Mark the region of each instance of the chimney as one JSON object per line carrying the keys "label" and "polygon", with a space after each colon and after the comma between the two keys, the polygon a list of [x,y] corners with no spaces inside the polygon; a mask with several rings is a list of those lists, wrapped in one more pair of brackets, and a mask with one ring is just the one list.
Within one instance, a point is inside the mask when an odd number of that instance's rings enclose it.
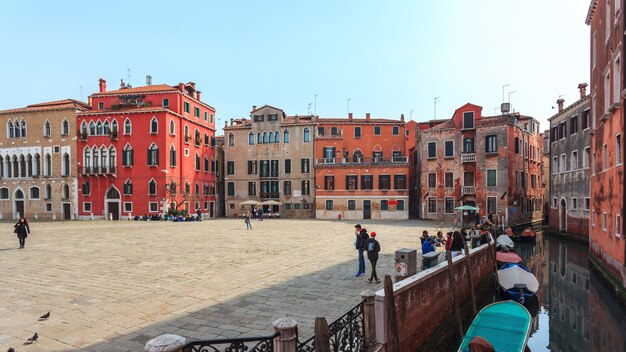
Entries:
{"label": "chimney", "polygon": [[369,121],[370,119],[370,113],[366,113],[366,120]]}
{"label": "chimney", "polygon": [[401,122],[404,122],[405,121],[404,114],[401,114],[400,118]]}
{"label": "chimney", "polygon": [[120,89],[124,89],[125,87],[125,85],[123,79],[120,79]]}
{"label": "chimney", "polygon": [[565,100],[561,98],[562,99],[558,99],[557,102],[558,107],[558,111],[561,112],[563,109],[564,102]]}
{"label": "chimney", "polygon": [[255,105],[252,106],[252,111],[256,110],[257,106]]}
{"label": "chimney", "polygon": [[147,75],[146,78],[146,84],[147,86],[151,86],[152,84],[152,77],[151,75]]}
{"label": "chimney", "polygon": [[228,127],[228,121],[226,120],[223,122],[225,123],[225,127]]}
{"label": "chimney", "polygon": [[201,91],[196,91],[196,99],[200,101],[201,99]]}
{"label": "chimney", "polygon": [[233,117],[232,119],[231,117],[230,122],[231,126],[235,125],[233,124],[234,120]]}
{"label": "chimney", "polygon": [[105,80],[101,78],[99,80],[99,93],[106,92],[106,80]]}
{"label": "chimney", "polygon": [[349,113],[348,116],[349,121],[352,121],[353,119],[353,114],[351,113]]}
{"label": "chimney", "polygon": [[501,112],[502,114],[509,113],[511,109],[510,103],[502,103],[501,106]]}
{"label": "chimney", "polygon": [[180,92],[184,92],[185,91],[184,89],[184,85],[183,83],[179,83],[178,85],[178,89]]}
{"label": "chimney", "polygon": [[588,85],[587,83],[582,83],[578,85],[578,87],[580,94],[580,99],[582,99],[586,97],[587,93],[586,94],[586,89]]}

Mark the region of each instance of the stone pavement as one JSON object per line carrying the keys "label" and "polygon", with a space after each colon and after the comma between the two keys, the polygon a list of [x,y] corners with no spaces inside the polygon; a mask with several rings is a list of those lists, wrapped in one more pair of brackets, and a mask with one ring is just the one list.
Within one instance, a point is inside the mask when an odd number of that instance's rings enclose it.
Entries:
{"label": "stone pavement", "polygon": [[[354,278],[357,267],[357,253],[354,247],[354,222],[339,221],[273,219],[253,223],[253,231],[246,231],[243,220],[219,219],[197,223],[147,222],[36,222],[31,224],[32,234],[28,237],[25,250],[18,250],[18,240],[12,232],[12,223],[0,224],[5,229],[0,236],[0,351],[12,346],[20,351],[141,351],[149,339],[163,333],[175,333],[189,338],[202,339],[268,335],[273,333],[271,322],[285,316],[298,320],[300,339],[311,337],[315,316],[326,316],[329,324],[359,302],[361,292],[367,289],[379,290],[383,285],[367,284],[365,277]],[[370,232],[376,230],[382,249],[378,265],[379,278],[394,273],[394,251],[403,247],[417,248],[422,229],[435,230],[435,223],[414,221],[380,222],[361,222]],[[40,341],[31,345],[22,344],[37,331]],[[50,310],[51,316],[47,321],[38,321],[38,317]],[[370,268],[366,258],[368,276]]]}

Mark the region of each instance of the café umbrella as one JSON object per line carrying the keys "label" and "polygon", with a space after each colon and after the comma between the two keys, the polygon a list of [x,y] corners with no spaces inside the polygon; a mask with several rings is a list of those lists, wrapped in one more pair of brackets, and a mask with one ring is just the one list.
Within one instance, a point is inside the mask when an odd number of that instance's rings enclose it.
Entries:
{"label": "caf\u00e9 umbrella", "polygon": [[472,206],[468,205],[464,205],[454,208],[457,210],[478,211],[479,211],[479,208]]}
{"label": "caf\u00e9 umbrella", "polygon": [[243,205],[255,205],[259,204],[259,202],[254,200],[247,200],[238,204]]}

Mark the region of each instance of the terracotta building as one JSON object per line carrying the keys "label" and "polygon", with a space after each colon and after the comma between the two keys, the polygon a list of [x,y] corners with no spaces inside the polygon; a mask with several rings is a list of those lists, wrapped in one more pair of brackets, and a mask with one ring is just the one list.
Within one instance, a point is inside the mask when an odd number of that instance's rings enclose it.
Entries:
{"label": "terracotta building", "polygon": [[21,216],[38,219],[75,219],[77,214],[77,185],[75,164],[77,159],[76,148],[76,114],[90,109],[89,105],[75,100],[68,99],[58,101],[35,104],[22,108],[0,111],[0,126],[4,126],[4,132],[0,134],[0,219],[15,219]]}
{"label": "terracotta building", "polygon": [[258,108],[254,105],[249,118],[232,119],[230,125],[224,127],[225,176],[224,181],[226,190],[225,201],[227,217],[239,216],[251,210],[252,206],[239,204],[245,201],[250,200],[259,202],[274,201],[276,204],[262,206],[266,214],[277,213],[282,217],[295,218],[311,218],[315,216],[314,204],[315,194],[314,149],[316,121],[314,116],[287,116],[283,110],[267,105]]}
{"label": "terracotta building", "polygon": [[626,250],[623,225],[624,197],[624,175],[623,165],[624,143],[624,116],[623,101],[624,97],[623,72],[625,55],[624,38],[625,25],[623,1],[591,0],[586,22],[590,27],[591,121],[591,138],[590,195],[591,200],[590,229],[590,245],[592,263],[603,270],[617,282],[617,287],[626,288]]}
{"label": "terracotta building", "polygon": [[550,216],[549,227],[554,230],[563,232],[569,235],[577,235],[587,237],[589,232],[589,213],[590,207],[589,184],[589,167],[591,158],[590,145],[590,111],[589,104],[590,96],[586,94],[587,84],[579,84],[580,99],[566,108],[563,107],[564,99],[557,100],[558,113],[548,119],[550,126],[550,194]]}
{"label": "terracotta building", "polygon": [[348,118],[319,118],[315,138],[316,218],[325,219],[389,219],[408,220],[409,190],[409,163],[406,150],[406,127],[403,115],[399,120],[372,118],[368,112],[364,118],[356,118],[350,113]]}
{"label": "terracotta building", "polygon": [[78,114],[78,156],[79,216],[84,219],[95,218],[116,219],[145,214],[150,215],[165,214],[168,210],[186,211],[192,214],[202,213],[204,217],[215,217],[215,158],[214,153],[215,109],[201,101],[201,92],[197,90],[193,82],[172,86],[163,84],[151,85],[151,77],[145,86],[132,88],[122,82],[118,90],[106,91],[106,81],[100,79],[100,90],[89,97],[92,110]]}
{"label": "terracotta building", "polygon": [[504,110],[503,114],[498,116],[482,116],[482,107],[468,103],[456,110],[452,118],[436,125],[419,131],[417,136],[419,171],[421,179],[419,190],[421,205],[421,217],[449,223],[474,222],[477,214],[471,211],[460,212],[455,209],[463,205],[478,207],[481,215],[494,214],[493,218],[501,224],[521,227],[542,220],[542,207],[544,194],[541,176],[541,159],[542,139],[539,130],[539,123],[533,118]]}

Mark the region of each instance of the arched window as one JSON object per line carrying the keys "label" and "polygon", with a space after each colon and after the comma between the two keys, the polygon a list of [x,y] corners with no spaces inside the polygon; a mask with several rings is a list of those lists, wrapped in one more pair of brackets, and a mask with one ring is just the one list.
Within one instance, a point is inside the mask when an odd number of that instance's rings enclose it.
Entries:
{"label": "arched window", "polygon": [[12,163],[13,177],[20,177],[19,170],[19,164],[18,159],[16,155],[13,155],[12,159]]}
{"label": "arched window", "polygon": [[205,155],[204,160],[204,172],[208,172],[209,170],[209,161],[208,156]]}
{"label": "arched window", "polygon": [[70,189],[68,184],[66,183],[64,183],[62,189],[62,199],[66,200],[70,198]]}
{"label": "arched window", "polygon": [[125,167],[133,166],[134,162],[133,160],[134,158],[134,152],[132,147],[130,144],[126,144],[126,145],[123,150],[122,159],[122,166],[127,166]]}
{"label": "arched window", "polygon": [[70,129],[68,120],[64,118],[64,119],[62,122],[62,130],[61,132],[63,136],[68,136],[70,132]]}
{"label": "arched window", "polygon": [[262,144],[263,140],[262,141],[262,136],[261,132],[258,132],[257,135],[257,144]]}
{"label": "arched window", "polygon": [[267,132],[263,132],[263,142],[264,144],[268,143],[269,139],[268,138],[268,134]]}
{"label": "arched window", "polygon": [[195,155],[195,169],[196,171],[200,171],[201,165],[200,156],[197,151]]}
{"label": "arched window", "polygon": [[22,177],[26,177],[27,175],[26,161],[24,155],[20,155],[19,161],[20,169],[19,176]]}
{"label": "arched window", "polygon": [[9,199],[9,189],[5,187],[1,188],[0,189],[0,199],[5,199],[3,200]]}
{"label": "arched window", "polygon": [[82,185],[82,192],[83,196],[89,196],[91,192],[91,186],[89,181],[85,181]]}
{"label": "arched window", "polygon": [[185,194],[188,194],[186,195],[190,194],[190,185],[188,181],[186,181],[185,184]]}
{"label": "arched window", "polygon": [[269,139],[268,143],[273,143],[274,141],[274,136],[273,132],[269,132]]}
{"label": "arched window", "polygon": [[290,143],[290,135],[288,130],[285,130],[283,134],[283,142],[286,143]]}
{"label": "arched window", "polygon": [[3,167],[6,171],[6,177],[10,178],[13,174],[11,159],[7,154],[3,160]]}
{"label": "arched window", "polygon": [[20,122],[16,120],[14,123],[14,136],[17,138],[21,137],[21,129]]}
{"label": "arched window", "polygon": [[158,148],[156,144],[152,143],[148,149],[148,159],[147,157],[148,162],[148,166],[158,166]]}
{"label": "arched window", "polygon": [[195,131],[195,141],[194,141],[196,146],[200,146],[201,142],[201,135],[197,128]]}
{"label": "arched window", "polygon": [[517,137],[515,137],[515,145],[514,149],[516,154],[519,154],[519,138]]}
{"label": "arched window", "polygon": [[151,179],[148,184],[148,195],[156,195],[157,185],[155,180],[153,179]]}
{"label": "arched window", "polygon": [[21,189],[17,189],[15,192],[15,194],[14,198],[17,199],[24,199],[24,195]]}
{"label": "arched window", "polygon": [[132,195],[133,193],[133,187],[132,183],[130,179],[127,179],[124,184],[123,187],[123,194],[126,195]]}
{"label": "arched window", "polygon": [[189,143],[190,140],[189,129],[188,125],[185,125],[184,128],[184,141],[185,143]]}
{"label": "arched window", "polygon": [[175,196],[177,192],[177,186],[175,181],[173,180],[171,180],[169,187],[169,191],[171,196]]}
{"label": "arched window", "polygon": [[110,126],[110,125],[109,121],[105,121],[104,126],[104,133],[105,135],[109,135],[111,131]]}
{"label": "arched window", "polygon": [[171,144],[170,149],[170,167],[176,167],[177,163],[176,156],[176,150],[174,144]]}
{"label": "arched window", "polygon": [[110,173],[116,173],[116,150],[114,146],[111,146],[109,149],[109,161]]}
{"label": "arched window", "polygon": [[81,133],[83,133],[87,134],[88,132],[88,127],[86,121],[82,121],[81,126]]}
{"label": "arched window", "polygon": [[248,141],[249,145],[254,145],[254,136],[253,132],[250,132],[248,138],[249,136]]}
{"label": "arched window", "polygon": [[310,142],[310,131],[308,127],[304,128],[304,142]]}
{"label": "arched window", "polygon": [[34,167],[34,175],[36,176],[40,176],[41,174],[41,158],[39,154],[37,152],[34,157],[35,164]]}
{"label": "arched window", "polygon": [[89,169],[91,166],[91,150],[89,147],[85,147],[83,151],[83,164],[85,169],[85,173],[91,173]]}
{"label": "arched window", "polygon": [[119,132],[118,126],[118,122],[115,120],[113,120],[111,124],[111,134],[117,136],[118,130]]}
{"label": "arched window", "polygon": [[96,135],[96,126],[94,122],[92,120],[89,125],[89,134],[92,135]]}
{"label": "arched window", "polygon": [[171,121],[170,119],[169,130],[169,134],[171,135],[175,135],[175,123],[173,119]]}
{"label": "arched window", "polygon": [[151,121],[150,122],[150,133],[153,134],[157,134],[158,132],[158,122],[156,118],[157,117],[152,117]]}
{"label": "arched window", "polygon": [[[48,200],[52,198],[52,188],[50,184],[48,182],[45,187],[45,199]],[[87,188],[90,190],[90,186]],[[90,191],[88,192],[90,193]]]}
{"label": "arched window", "polygon": [[101,121],[98,121],[96,125],[96,135],[103,135],[103,126]]}
{"label": "arched window", "polygon": [[132,133],[132,124],[130,120],[131,119],[126,118],[124,122],[124,134],[126,134],[128,135]]}
{"label": "arched window", "polygon": [[44,123],[44,136],[46,137],[50,137],[51,133],[51,125],[49,121],[47,119]]}
{"label": "arched window", "polygon": [[200,186],[198,182],[196,182],[195,185],[195,193],[196,195],[200,195]]}
{"label": "arched window", "polygon": [[51,156],[48,152],[45,156],[44,161],[45,175],[47,176],[51,176],[52,172],[51,171],[52,167],[51,162]]}
{"label": "arched window", "polygon": [[30,193],[29,196],[30,199],[40,199],[40,188],[35,186],[31,187],[30,186],[29,193]]}
{"label": "arched window", "polygon": [[12,138],[16,135],[14,135],[13,123],[12,121],[8,121],[7,126],[7,136],[8,138]]}
{"label": "arched window", "polygon": [[27,137],[26,123],[25,120],[22,119],[21,122],[21,137]]}
{"label": "arched window", "polygon": [[[102,146],[100,151],[101,153],[101,162],[100,164],[102,168],[106,168],[108,165],[108,150],[106,147]],[[106,171],[108,170],[103,170],[104,173],[108,172]]]}
{"label": "arched window", "polygon": [[229,133],[228,140],[228,145],[230,146],[234,146],[235,144],[235,138],[233,133],[231,133],[233,132]]}
{"label": "arched window", "polygon": [[27,176],[28,177],[32,177],[33,173],[33,167],[32,158],[31,154],[27,154],[26,158]]}
{"label": "arched window", "polygon": [[361,150],[357,149],[356,149],[353,154],[353,161],[356,162],[363,162],[363,154]]}
{"label": "arched window", "polygon": [[68,153],[64,153],[62,159],[62,176],[69,176],[70,174],[70,157]]}
{"label": "arched window", "polygon": [[93,171],[94,173],[98,173],[99,172],[98,168],[100,164],[99,154],[99,148],[94,146],[92,149],[92,159]]}
{"label": "arched window", "polygon": [[274,135],[274,141],[275,143],[279,143],[280,141],[280,132],[278,131],[276,131]]}

